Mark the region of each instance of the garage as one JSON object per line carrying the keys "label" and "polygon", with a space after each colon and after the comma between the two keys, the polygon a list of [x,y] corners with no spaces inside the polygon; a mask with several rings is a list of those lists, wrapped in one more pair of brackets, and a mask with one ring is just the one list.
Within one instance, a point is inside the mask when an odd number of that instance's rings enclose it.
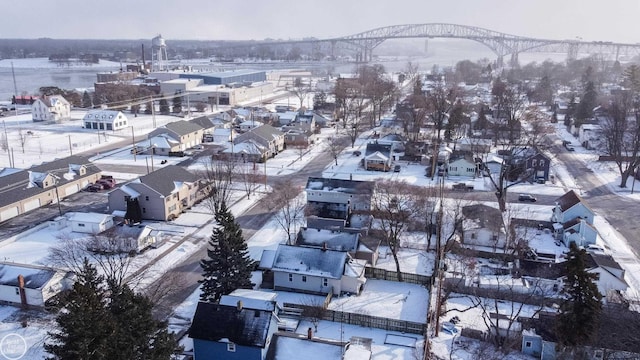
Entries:
{"label": "garage", "polygon": [[24,212],[28,212],[29,211],[40,207],[40,199],[34,199],[24,203]]}
{"label": "garage", "polygon": [[66,187],[64,192],[65,196],[68,196],[76,193],[79,191],[79,187],[78,184],[76,184]]}
{"label": "garage", "polygon": [[19,214],[17,205],[16,207],[12,207],[4,210],[1,212],[0,213],[0,221],[4,221],[12,218],[18,215]]}

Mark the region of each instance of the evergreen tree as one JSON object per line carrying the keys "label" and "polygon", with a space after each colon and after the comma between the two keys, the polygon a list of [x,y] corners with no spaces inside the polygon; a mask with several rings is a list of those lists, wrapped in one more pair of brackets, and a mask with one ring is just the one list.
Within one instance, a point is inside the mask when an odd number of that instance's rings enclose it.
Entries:
{"label": "evergreen tree", "polygon": [[144,109],[145,114],[152,114],[153,112],[152,107],[155,105],[151,102],[147,102],[145,105],[145,111]]}
{"label": "evergreen tree", "polygon": [[167,100],[163,98],[164,99],[160,99],[159,104],[159,106],[161,114],[165,115],[169,114],[170,110]]}
{"label": "evergreen tree", "polygon": [[584,120],[591,118],[593,114],[593,110],[597,104],[597,93],[595,87],[594,81],[588,81],[585,86],[584,91],[577,106],[575,117],[575,122],[576,128],[580,126]]}
{"label": "evergreen tree", "polygon": [[178,113],[182,112],[182,98],[178,91],[177,93],[176,91],[175,96],[173,99],[173,111],[174,113]]}
{"label": "evergreen tree", "polygon": [[161,360],[170,359],[178,345],[172,334],[168,334],[166,323],[153,319],[152,312],[153,305],[149,299],[141,295],[136,294],[126,285],[121,286],[112,281],[105,281],[109,284],[107,292],[104,285],[105,279],[98,275],[96,269],[85,259],[83,269],[78,275],[78,280],[71,291],[64,297],[64,307],[56,319],[58,331],[48,333],[53,341],[44,345],[45,350],[52,355],[51,360],[82,359],[114,360],[118,359]]}
{"label": "evergreen tree", "polygon": [[215,216],[218,226],[214,228],[213,233],[209,241],[210,249],[207,250],[208,258],[201,261],[203,272],[202,289],[201,300],[213,302],[219,301],[222,295],[226,295],[239,288],[251,289],[253,285],[251,281],[252,261],[249,257],[247,245],[242,235],[242,231],[224,202]]}
{"label": "evergreen tree", "polygon": [[166,323],[154,319],[152,315],[153,303],[146,297],[135,293],[125,284],[124,286],[110,286],[111,293],[108,308],[113,319],[118,325],[110,335],[109,340],[110,345],[109,350],[109,359],[169,359],[178,346],[172,335],[168,333]]}
{"label": "evergreen tree", "polygon": [[557,317],[556,334],[563,345],[571,347],[587,344],[594,336],[599,326],[599,321],[602,308],[601,301],[602,297],[594,281],[597,276],[586,271],[585,261],[587,254],[584,249],[579,249],[575,243],[571,243],[566,262],[566,270],[565,291],[568,296],[561,306],[561,314]]}
{"label": "evergreen tree", "polygon": [[78,278],[72,289],[64,298],[65,304],[64,310],[60,312],[56,320],[58,330],[48,334],[53,341],[44,345],[45,350],[52,355],[49,359],[107,359],[106,354],[110,344],[109,334],[116,328],[106,308],[106,300],[102,277],[97,274],[96,268],[85,259],[82,272],[77,274]]}
{"label": "evergreen tree", "polygon": [[83,94],[82,101],[82,107],[85,108],[91,108],[93,104],[92,103],[92,99],[88,92],[86,90]]}

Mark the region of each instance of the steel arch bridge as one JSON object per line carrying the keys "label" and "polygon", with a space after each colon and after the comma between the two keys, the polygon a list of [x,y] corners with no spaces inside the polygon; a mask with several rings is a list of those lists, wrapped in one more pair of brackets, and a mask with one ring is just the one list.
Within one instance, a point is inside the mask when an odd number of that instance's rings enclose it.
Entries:
{"label": "steel arch bridge", "polygon": [[554,40],[534,38],[512,35],[478,27],[443,23],[430,23],[426,24],[413,24],[382,27],[352,35],[325,40],[331,42],[332,46],[341,45],[356,51],[356,60],[366,62],[372,60],[372,51],[383,42],[390,39],[413,38],[445,38],[466,39],[478,42],[488,47],[497,55],[500,66],[504,57],[511,56],[511,62],[517,62],[519,53],[526,52],[556,52],[567,53],[569,59],[575,59],[578,53],[603,53],[614,55],[616,60],[622,55],[635,55],[640,54],[640,44],[632,44],[596,41],[592,42],[577,40]]}
{"label": "steel arch bridge", "polygon": [[[486,46],[496,54],[498,65],[503,65],[503,59],[509,55],[512,66],[518,62],[518,54],[524,52],[539,52],[566,53],[569,59],[575,59],[579,53],[604,54],[615,57],[616,61],[622,55],[632,56],[640,54],[640,44],[617,43],[600,41],[564,40],[541,39],[508,34],[478,27],[443,23],[429,23],[425,24],[411,24],[382,27],[347,36],[325,39],[298,40],[271,42],[261,42],[260,45],[310,44],[316,48],[330,46],[330,52],[333,56],[337,47],[355,52],[356,62],[367,62],[372,60],[372,53],[375,48],[385,41],[391,39],[416,38],[445,38],[473,40]],[[259,45],[254,43],[250,45],[237,45],[232,47],[250,47]]]}

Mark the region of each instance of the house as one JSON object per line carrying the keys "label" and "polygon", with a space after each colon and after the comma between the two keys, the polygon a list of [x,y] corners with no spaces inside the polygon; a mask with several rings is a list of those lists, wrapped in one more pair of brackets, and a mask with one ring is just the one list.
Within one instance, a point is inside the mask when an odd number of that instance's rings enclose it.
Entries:
{"label": "house", "polygon": [[268,149],[255,141],[251,139],[237,144],[232,143],[231,147],[226,148],[219,153],[225,158],[233,158],[237,161],[242,161],[243,163],[250,162],[255,163],[260,162],[264,162],[266,158],[266,154],[268,153]]}
{"label": "house", "polygon": [[[352,258],[367,261],[370,265],[375,265],[378,258],[378,248],[381,241],[373,241],[360,233],[360,229],[348,228],[344,227],[346,222],[339,220],[313,217],[307,219],[307,227],[300,229],[296,238],[296,246],[314,247],[339,251],[347,251]],[[334,224],[338,226],[330,226]]]}
{"label": "house", "polygon": [[[178,152],[182,150],[183,146],[180,141],[175,138],[169,133],[164,133],[151,137],[147,140],[138,144],[146,144],[144,145],[138,145],[137,150],[137,154],[151,154],[167,156],[171,153]],[[140,149],[144,149],[141,152]]]}
{"label": "house", "polygon": [[598,287],[599,292],[603,295],[605,302],[615,293],[625,292],[628,288],[628,283],[624,280],[625,270],[609,255],[592,253],[588,253],[585,266],[588,272],[595,275],[595,281]]}
{"label": "house", "polygon": [[483,204],[475,204],[462,207],[462,212],[463,217],[462,226],[462,233],[461,240],[463,244],[468,245],[485,247],[505,249],[507,238],[502,219],[502,214],[499,209]]}
{"label": "house", "polygon": [[374,185],[372,182],[326,178],[320,178],[310,177],[307,182],[306,186],[307,204],[307,214],[324,218],[339,219],[346,220],[349,226],[353,214],[362,214],[366,215],[371,208],[371,200]]}
{"label": "house", "polygon": [[4,302],[26,306],[44,307],[48,300],[62,292],[71,288],[75,280],[75,275],[71,272],[53,268],[33,265],[0,262],[0,302]]}
{"label": "house", "polygon": [[27,170],[19,170],[0,177],[0,222],[4,221],[29,211],[49,204],[56,203],[68,196],[78,192],[89,184],[100,179],[101,170],[91,163],[88,157],[76,155],[35,166]]}
{"label": "house", "polygon": [[189,121],[199,126],[203,129],[203,133],[206,134],[210,134],[214,131],[215,126],[211,119],[210,119],[206,116],[199,116],[201,117],[194,118],[190,120]]}
{"label": "house", "polygon": [[167,123],[163,128],[158,128],[152,131],[148,134],[148,138],[150,139],[159,135],[165,134],[180,143],[180,150],[185,150],[194,146],[202,143],[204,132],[203,127],[196,123],[183,120]]}
{"label": "house", "polygon": [[457,143],[457,149],[463,152],[469,152],[475,155],[486,154],[490,153],[491,147],[491,141],[487,139],[477,138],[470,138],[466,137],[461,139]]}
{"label": "house", "polygon": [[70,113],[71,107],[70,103],[63,97],[59,95],[54,95],[52,96],[45,96],[36,100],[32,105],[32,118],[34,122],[43,121],[53,121],[58,122],[71,119]]}
{"label": "house", "polygon": [[336,295],[347,293],[359,294],[366,280],[364,273],[366,261],[352,259],[347,252],[330,250],[322,248],[303,247],[284,245],[280,244],[276,250],[265,250],[262,255],[260,266],[264,271],[272,273],[274,290],[280,290],[325,295],[329,293]]}
{"label": "house", "polygon": [[263,154],[265,160],[274,156],[284,150],[284,133],[269,125],[261,125],[237,136],[233,141],[234,145],[236,145],[251,140],[260,145],[265,151]]}
{"label": "house", "polygon": [[311,131],[305,130],[298,126],[294,125],[283,128],[283,132],[285,132],[285,139],[284,137],[285,146],[298,147],[303,147],[305,148],[314,143],[316,138],[315,134]]}
{"label": "house", "polygon": [[578,133],[578,137],[581,145],[586,149],[592,150],[595,149],[602,144],[602,129],[601,125],[597,124],[591,124],[585,123],[580,126]]}
{"label": "house", "polygon": [[364,158],[363,163],[365,170],[385,171],[385,172],[390,170],[392,166],[393,158],[392,154],[393,148],[393,144],[384,144],[376,142],[372,142],[367,144]]}
{"label": "house", "polygon": [[224,360],[265,360],[273,335],[277,330],[277,318],[273,311],[262,308],[254,308],[245,307],[245,303],[256,303],[253,301],[239,300],[232,306],[219,303],[199,302],[189,331],[189,337],[193,339],[194,359],[199,360],[209,359]]}
{"label": "house", "polygon": [[[210,139],[211,137],[211,142],[222,144],[232,142],[234,138],[238,136],[234,128],[215,128],[212,133]],[[205,139],[207,139],[207,134],[205,134]]]}
{"label": "house", "polygon": [[278,115],[278,122],[280,126],[285,126],[290,124],[295,123],[298,117],[298,112],[294,111],[288,111],[284,112],[278,112],[277,117]]}
{"label": "house", "polygon": [[88,129],[105,130],[109,130],[116,131],[130,127],[127,117],[120,111],[100,109],[95,109],[87,112],[83,118],[84,128]]}
{"label": "house", "polygon": [[143,219],[165,221],[175,219],[185,210],[191,207],[200,200],[203,195],[201,184],[196,176],[183,168],[173,165],[169,165],[125,184],[108,193],[109,211],[125,211],[125,219],[133,223],[138,223]]}
{"label": "house", "polygon": [[309,328],[306,334],[299,334],[291,332],[279,332],[274,335],[267,360],[288,360],[300,358],[300,350],[304,349],[305,354],[314,354],[313,358],[320,358],[328,360],[368,360],[372,357],[370,348],[372,340],[368,339],[352,337],[349,342],[331,339],[320,338],[313,335],[313,329]]}
{"label": "house", "polygon": [[583,247],[589,244],[595,244],[595,240],[593,224],[595,214],[592,210],[575,191],[571,190],[560,197],[556,200],[551,219],[552,220],[556,238],[563,241],[568,245],[570,241],[575,241],[579,244],[584,243]]}
{"label": "house", "polygon": [[242,133],[246,132],[264,125],[265,124],[261,122],[256,120],[248,120],[241,122],[239,125],[239,131]]}
{"label": "house", "polygon": [[80,233],[97,234],[107,230],[114,226],[114,220],[112,215],[95,213],[87,213],[73,212],[66,214],[68,220],[68,224],[71,228],[71,231]]}
{"label": "house", "polygon": [[473,160],[473,158],[469,156],[464,156],[466,157],[461,157],[454,160],[450,160],[448,166],[447,170],[448,176],[456,176],[471,177],[475,177],[477,169],[477,166]]}
{"label": "house", "polygon": [[151,226],[142,224],[125,224],[121,223],[100,234],[96,239],[95,250],[109,252],[125,252],[123,253],[139,252],[149,247],[157,248],[162,243],[164,233],[160,230],[158,230]]}
{"label": "house", "polygon": [[489,175],[489,176],[493,176],[495,174],[499,175],[501,172],[504,165],[504,161],[501,157],[491,154],[489,154],[483,164],[485,173],[488,171]]}
{"label": "house", "polygon": [[547,181],[549,180],[550,166],[551,161],[549,157],[544,154],[540,152],[535,152],[537,153],[526,158],[525,163],[525,169],[530,172],[535,180],[542,180]]}

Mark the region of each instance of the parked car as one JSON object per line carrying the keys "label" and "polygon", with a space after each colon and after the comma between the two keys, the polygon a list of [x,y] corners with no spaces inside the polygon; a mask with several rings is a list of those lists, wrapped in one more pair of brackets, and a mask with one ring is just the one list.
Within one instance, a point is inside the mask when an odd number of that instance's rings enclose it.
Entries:
{"label": "parked car", "polygon": [[394,170],[392,171],[396,172],[400,172],[401,170],[401,166],[399,165],[395,165],[394,168]]}
{"label": "parked car", "polygon": [[533,196],[528,194],[520,194],[518,198],[518,201],[525,202],[535,202],[537,201],[536,197]]}
{"label": "parked car", "polygon": [[589,244],[586,249],[589,252],[600,253],[604,253],[605,251],[604,247],[601,246],[596,244]]}
{"label": "parked car", "polygon": [[101,184],[104,190],[105,189],[110,189],[116,186],[116,180],[112,177],[114,176],[106,175],[102,175],[101,178],[96,181],[96,184]]}
{"label": "parked car", "polygon": [[450,322],[444,322],[442,325],[442,331],[443,331],[449,334],[453,335],[458,333],[458,330],[454,324]]}

